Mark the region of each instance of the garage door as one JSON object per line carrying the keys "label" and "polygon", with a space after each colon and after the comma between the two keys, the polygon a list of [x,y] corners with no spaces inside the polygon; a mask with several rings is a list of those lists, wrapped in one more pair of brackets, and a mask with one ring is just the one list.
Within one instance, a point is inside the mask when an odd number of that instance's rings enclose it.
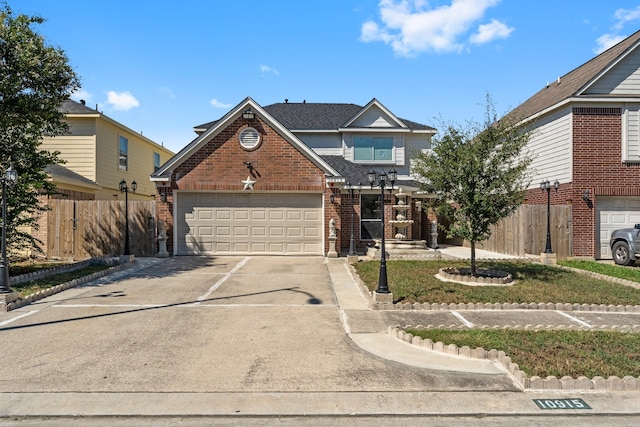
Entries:
{"label": "garage door", "polygon": [[635,223],[640,223],[640,197],[597,197],[597,216],[598,220],[597,229],[597,234],[599,237],[599,253],[595,256],[600,259],[611,259],[612,257],[609,245],[609,239],[612,232],[617,229],[624,228],[633,227]]}
{"label": "garage door", "polygon": [[204,254],[233,254],[296,255],[322,255],[322,196],[318,194],[285,194],[239,193],[187,193],[179,192],[177,199],[177,255]]}

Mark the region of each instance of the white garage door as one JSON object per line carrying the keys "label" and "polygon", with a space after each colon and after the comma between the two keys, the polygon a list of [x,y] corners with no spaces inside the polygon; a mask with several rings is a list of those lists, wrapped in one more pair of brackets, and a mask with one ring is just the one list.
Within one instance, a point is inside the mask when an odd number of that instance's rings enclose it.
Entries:
{"label": "white garage door", "polygon": [[208,254],[322,255],[322,196],[318,194],[294,194],[232,193],[187,193],[179,192],[177,198],[177,255]]}
{"label": "white garage door", "polygon": [[598,221],[597,228],[597,234],[599,237],[599,253],[595,256],[600,259],[611,259],[612,255],[609,246],[609,239],[612,231],[617,229],[633,227],[636,223],[640,223],[640,197],[597,197],[597,217]]}

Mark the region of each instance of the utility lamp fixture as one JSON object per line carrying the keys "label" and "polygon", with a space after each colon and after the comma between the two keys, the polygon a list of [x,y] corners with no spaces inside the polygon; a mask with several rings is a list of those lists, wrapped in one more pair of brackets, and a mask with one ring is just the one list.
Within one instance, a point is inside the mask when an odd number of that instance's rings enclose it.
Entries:
{"label": "utility lamp fixture", "polygon": [[589,189],[585,189],[582,194],[582,200],[586,202],[589,202],[590,200],[590,191]]}
{"label": "utility lamp fixture", "polygon": [[253,110],[250,108],[249,108],[242,113],[242,118],[246,120],[252,120],[255,118],[255,114]]}
{"label": "utility lamp fixture", "polygon": [[333,204],[335,203],[335,196],[336,195],[332,194],[330,196],[330,203]]}

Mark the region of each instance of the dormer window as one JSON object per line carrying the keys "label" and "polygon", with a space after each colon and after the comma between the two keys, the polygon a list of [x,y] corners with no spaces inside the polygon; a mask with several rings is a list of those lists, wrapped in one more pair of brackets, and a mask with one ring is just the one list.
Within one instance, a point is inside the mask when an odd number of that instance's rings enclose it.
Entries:
{"label": "dormer window", "polygon": [[354,161],[359,162],[393,162],[393,137],[368,137],[354,137]]}

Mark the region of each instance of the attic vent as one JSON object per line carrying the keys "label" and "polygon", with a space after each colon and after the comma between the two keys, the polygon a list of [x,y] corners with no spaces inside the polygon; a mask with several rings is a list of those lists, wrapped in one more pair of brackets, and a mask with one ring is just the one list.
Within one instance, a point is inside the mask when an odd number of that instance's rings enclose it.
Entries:
{"label": "attic vent", "polygon": [[241,131],[238,137],[240,143],[243,148],[247,150],[253,150],[259,147],[260,141],[260,136],[259,132],[255,129],[251,127],[247,127]]}
{"label": "attic vent", "polygon": [[621,115],[621,108],[617,107],[573,107],[573,114],[584,115]]}

